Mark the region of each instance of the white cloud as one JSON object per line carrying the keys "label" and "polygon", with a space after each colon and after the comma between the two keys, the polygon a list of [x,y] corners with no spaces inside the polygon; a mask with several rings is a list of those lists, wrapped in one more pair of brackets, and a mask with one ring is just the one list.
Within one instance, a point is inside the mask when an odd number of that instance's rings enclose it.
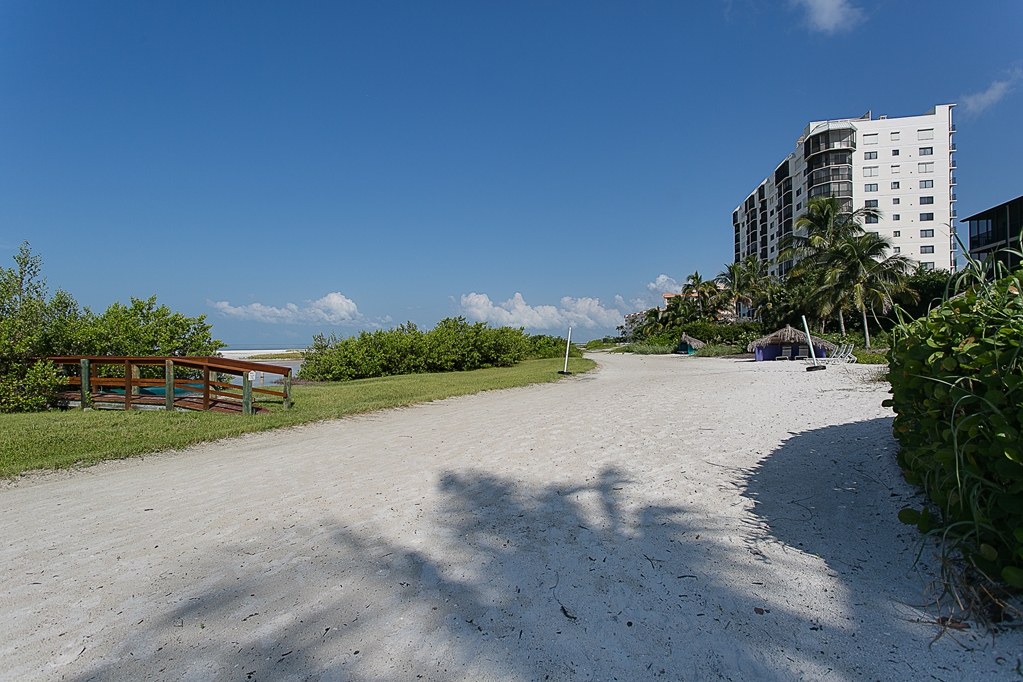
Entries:
{"label": "white cloud", "polygon": [[623,317],[619,310],[605,307],[597,298],[583,297],[579,298],[563,297],[558,306],[549,305],[529,306],[518,292],[510,300],[495,304],[487,295],[474,292],[460,297],[460,309],[463,314],[477,320],[486,321],[498,326],[510,326],[546,330],[559,329],[570,326],[588,328],[614,328],[622,323]]}
{"label": "white cloud", "polygon": [[1013,90],[1023,78],[1023,69],[1017,67],[1005,79],[993,81],[985,91],[961,97],[964,108],[964,113],[970,116],[978,115],[997,103]]}
{"label": "white cloud", "polygon": [[683,287],[674,279],[664,274],[660,274],[654,281],[647,284],[646,286],[649,291],[656,294],[671,293],[679,293]]}
{"label": "white cloud", "polygon": [[863,10],[853,5],[847,0],[790,0],[790,5],[807,10],[806,22],[810,29],[830,34],[845,30],[849,30],[864,20]]}
{"label": "white cloud", "polygon": [[309,324],[352,325],[365,323],[365,317],[358,311],[356,303],[339,292],[333,292],[315,301],[306,301],[306,305],[301,307],[290,302],[281,308],[255,303],[239,306],[233,306],[227,301],[216,301],[207,300],[208,305],[226,316],[236,319],[275,324]]}

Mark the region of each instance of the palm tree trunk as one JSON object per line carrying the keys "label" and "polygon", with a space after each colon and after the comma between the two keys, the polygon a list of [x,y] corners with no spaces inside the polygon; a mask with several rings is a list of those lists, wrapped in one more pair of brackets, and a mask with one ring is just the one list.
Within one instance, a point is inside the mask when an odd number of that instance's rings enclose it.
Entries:
{"label": "palm tree trunk", "polygon": [[844,320],[844,316],[841,307],[839,307],[838,312],[841,334],[843,338],[847,335]]}
{"label": "palm tree trunk", "polygon": [[869,351],[871,347],[869,332],[868,323],[865,306],[861,309],[866,345],[866,349]]}

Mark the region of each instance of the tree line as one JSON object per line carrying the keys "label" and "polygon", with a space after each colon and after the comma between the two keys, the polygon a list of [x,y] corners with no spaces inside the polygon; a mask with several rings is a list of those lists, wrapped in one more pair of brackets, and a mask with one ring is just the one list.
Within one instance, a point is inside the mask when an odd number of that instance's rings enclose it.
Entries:
{"label": "tree line", "polygon": [[[932,301],[940,299],[950,274],[945,271],[924,271],[903,255],[893,252],[890,239],[864,229],[863,222],[881,217],[878,209],[868,207],[846,212],[838,199],[821,197],[809,199],[806,212],[795,221],[795,233],[780,240],[778,256],[770,263],[753,254],[738,262],[728,263],[714,279],[704,279],[697,270],[687,277],[679,295],[669,299],[665,309],[653,308],[645,312],[643,321],[633,331],[634,337],[645,338],[677,332],[697,321],[717,323],[747,320],[762,323],[766,329],[800,324],[802,314],[822,334],[830,327],[843,337],[848,336],[847,316],[852,316],[861,328],[866,349],[871,347],[871,329],[882,331],[892,327],[894,320],[886,317],[897,303],[913,318],[924,314]],[[784,275],[770,275],[770,266],[794,263]]]}

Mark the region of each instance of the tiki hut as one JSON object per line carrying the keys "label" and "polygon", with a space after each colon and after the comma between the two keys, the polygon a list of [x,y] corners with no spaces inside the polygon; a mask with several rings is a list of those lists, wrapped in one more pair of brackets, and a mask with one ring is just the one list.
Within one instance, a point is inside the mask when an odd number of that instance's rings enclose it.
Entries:
{"label": "tiki hut", "polygon": [[[786,324],[786,327],[750,343],[747,350],[754,354],[757,361],[785,359],[796,359],[809,358],[810,354],[805,333]],[[838,347],[833,343],[811,335],[815,356],[821,358],[836,351]]]}
{"label": "tiki hut", "polygon": [[676,352],[680,354],[692,355],[699,349],[706,345],[704,342],[689,336],[683,332],[679,341]]}

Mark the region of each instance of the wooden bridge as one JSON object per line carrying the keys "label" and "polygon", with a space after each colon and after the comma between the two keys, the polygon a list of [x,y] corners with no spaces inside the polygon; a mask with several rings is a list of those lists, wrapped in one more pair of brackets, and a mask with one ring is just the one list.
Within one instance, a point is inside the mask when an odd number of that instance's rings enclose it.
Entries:
{"label": "wooden bridge", "polygon": [[[99,409],[143,409],[196,410],[250,415],[269,412],[266,408],[253,404],[253,394],[261,394],[282,398],[285,410],[291,407],[291,367],[213,357],[126,357],[104,356],[59,356],[47,358],[66,371],[65,389],[59,393],[59,400],[70,407],[91,407]],[[280,391],[253,385],[257,373],[280,375],[282,385]],[[144,367],[163,367],[163,378],[142,378],[140,370]],[[100,367],[123,367],[123,376],[101,376]],[[241,386],[220,379],[224,374],[242,378]],[[177,378],[174,371],[179,368],[185,370],[178,374],[191,374],[195,378]]]}

